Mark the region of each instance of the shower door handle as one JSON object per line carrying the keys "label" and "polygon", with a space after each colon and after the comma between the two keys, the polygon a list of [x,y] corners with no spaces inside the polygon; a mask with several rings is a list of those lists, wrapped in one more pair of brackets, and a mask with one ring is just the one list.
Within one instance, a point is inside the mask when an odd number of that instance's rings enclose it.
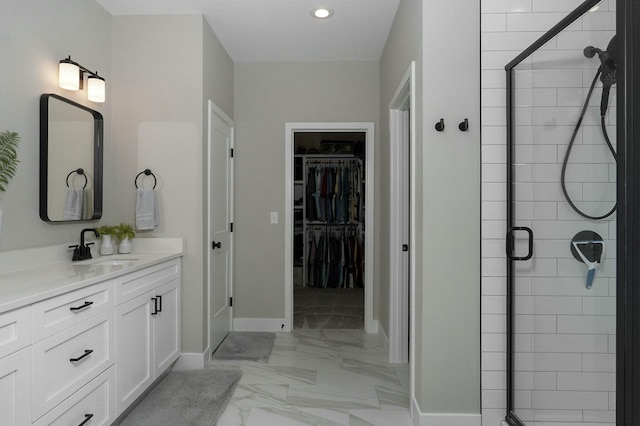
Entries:
{"label": "shower door handle", "polygon": [[[533,231],[528,227],[521,226],[517,227],[512,227],[508,230],[506,238],[506,253],[508,258],[515,261],[525,261],[531,259],[533,252]],[[515,248],[515,238],[513,234],[514,231],[523,231],[527,232],[528,236],[528,252],[526,256],[514,256],[513,252]]]}

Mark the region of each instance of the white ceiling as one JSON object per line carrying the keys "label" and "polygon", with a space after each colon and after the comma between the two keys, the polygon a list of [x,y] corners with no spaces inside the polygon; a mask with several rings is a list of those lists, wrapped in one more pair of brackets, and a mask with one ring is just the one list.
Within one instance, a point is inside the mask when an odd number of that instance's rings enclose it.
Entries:
{"label": "white ceiling", "polygon": [[[203,14],[233,60],[237,62],[272,61],[379,61],[400,0],[95,0],[113,15],[196,14]],[[327,20],[319,20],[312,17],[310,11],[320,6],[335,10],[333,17]]]}

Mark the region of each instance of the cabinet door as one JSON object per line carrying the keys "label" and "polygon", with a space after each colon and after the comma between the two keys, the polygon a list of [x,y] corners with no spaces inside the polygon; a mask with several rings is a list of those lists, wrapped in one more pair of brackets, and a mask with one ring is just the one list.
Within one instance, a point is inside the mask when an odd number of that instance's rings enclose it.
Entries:
{"label": "cabinet door", "polygon": [[[154,316],[154,376],[156,378],[166,370],[179,356],[180,350],[180,317],[179,313],[180,301],[180,280],[176,280],[155,289],[154,295],[157,299],[157,312]],[[156,312],[155,305],[152,309]]]}
{"label": "cabinet door", "polygon": [[26,425],[31,423],[31,408],[30,404],[31,398],[31,369],[30,365],[31,357],[31,349],[27,348],[0,360],[0,424],[8,426],[19,426]]}
{"label": "cabinet door", "polygon": [[152,293],[148,292],[116,307],[116,416],[120,415],[154,380],[152,359]]}

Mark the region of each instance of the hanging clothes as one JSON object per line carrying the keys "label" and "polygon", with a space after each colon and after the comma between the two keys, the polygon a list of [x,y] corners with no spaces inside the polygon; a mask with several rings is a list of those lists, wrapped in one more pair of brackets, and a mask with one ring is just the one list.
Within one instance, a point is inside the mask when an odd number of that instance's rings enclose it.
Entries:
{"label": "hanging clothes", "polygon": [[364,240],[358,227],[352,227],[348,230],[343,226],[337,225],[320,228],[312,228],[307,231],[309,244],[308,258],[306,260],[308,269],[307,274],[307,283],[308,287],[329,288],[364,288]]}
{"label": "hanging clothes", "polygon": [[362,160],[339,160],[308,160],[307,165],[307,180],[305,192],[307,196],[306,211],[306,220],[312,222],[335,223],[358,223],[362,216],[361,210],[362,206],[360,195],[362,184]]}

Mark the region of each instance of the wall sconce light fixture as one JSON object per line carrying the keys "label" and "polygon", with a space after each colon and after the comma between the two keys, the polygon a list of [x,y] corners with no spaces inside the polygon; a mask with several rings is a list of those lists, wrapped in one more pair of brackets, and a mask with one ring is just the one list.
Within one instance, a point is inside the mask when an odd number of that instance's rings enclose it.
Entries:
{"label": "wall sconce light fixture", "polygon": [[91,71],[74,61],[69,57],[60,61],[59,66],[59,87],[68,90],[83,90],[84,75],[86,72],[89,76],[87,82],[87,96],[89,101],[101,103],[105,101],[105,80],[96,73]]}

